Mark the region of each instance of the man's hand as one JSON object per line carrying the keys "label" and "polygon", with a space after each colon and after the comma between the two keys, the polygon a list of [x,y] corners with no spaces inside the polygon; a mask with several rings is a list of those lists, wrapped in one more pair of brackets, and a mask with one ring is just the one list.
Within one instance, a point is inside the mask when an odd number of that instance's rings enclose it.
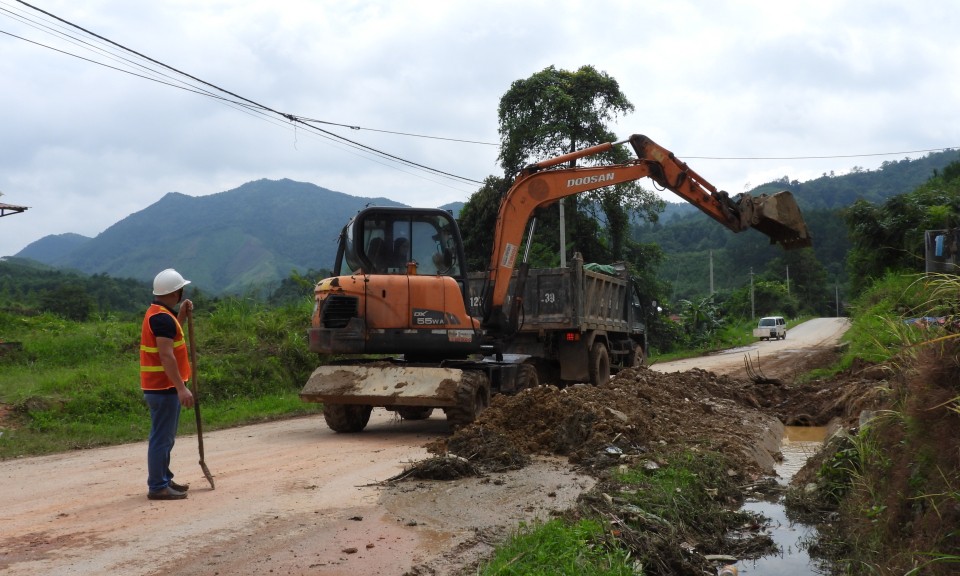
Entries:
{"label": "man's hand", "polygon": [[181,405],[186,408],[192,408],[195,404],[195,399],[192,393],[186,386],[186,383],[182,386],[177,388],[178,398]]}
{"label": "man's hand", "polygon": [[179,309],[177,315],[178,323],[184,324],[189,314],[192,313],[194,306],[190,299],[185,299],[179,304]]}

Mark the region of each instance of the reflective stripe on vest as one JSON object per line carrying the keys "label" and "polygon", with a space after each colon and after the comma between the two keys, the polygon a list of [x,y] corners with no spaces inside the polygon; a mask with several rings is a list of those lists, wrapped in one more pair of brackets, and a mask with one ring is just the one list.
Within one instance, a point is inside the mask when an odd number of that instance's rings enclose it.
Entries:
{"label": "reflective stripe on vest", "polygon": [[191,373],[188,352],[182,328],[177,319],[167,308],[158,304],[152,304],[146,313],[143,321],[141,334],[140,357],[141,388],[145,390],[162,390],[171,388],[175,386],[166,375],[161,361],[156,337],[150,328],[150,319],[157,314],[167,314],[173,319],[176,327],[176,334],[173,344],[174,355],[177,361],[181,379],[185,381],[189,380]]}

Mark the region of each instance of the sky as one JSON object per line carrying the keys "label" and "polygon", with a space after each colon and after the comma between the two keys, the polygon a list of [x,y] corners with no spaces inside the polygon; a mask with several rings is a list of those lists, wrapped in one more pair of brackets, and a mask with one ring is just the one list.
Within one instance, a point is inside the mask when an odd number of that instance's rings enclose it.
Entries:
{"label": "sky", "polygon": [[[46,235],[72,233],[93,237],[118,221],[157,202],[170,191],[197,197],[229,190],[253,180],[290,178],[354,196],[387,198],[413,206],[433,207],[468,199],[487,175],[504,175],[498,163],[498,103],[511,84],[551,66],[572,72],[587,64],[613,77],[635,109],[609,125],[619,139],[642,133],[672,151],[709,182],[733,195],[783,176],[802,182],[830,173],[878,169],[883,162],[922,157],[926,151],[960,147],[960,11],[944,0],[875,1],[499,0],[474,1],[226,0],[31,0],[28,4],[193,77],[187,90],[181,76],[92,37],[16,0],[0,0],[0,184],[0,202],[30,207],[26,212],[0,218],[0,256],[12,255]],[[289,120],[284,114],[315,120],[312,124],[359,146]],[[215,92],[200,80],[233,93]],[[197,93],[202,86],[220,98]]]}

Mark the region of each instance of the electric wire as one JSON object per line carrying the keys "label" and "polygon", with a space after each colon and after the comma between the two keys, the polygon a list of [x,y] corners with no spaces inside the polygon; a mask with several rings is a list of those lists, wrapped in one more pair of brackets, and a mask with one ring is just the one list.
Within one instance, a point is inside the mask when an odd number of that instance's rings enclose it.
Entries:
{"label": "electric wire", "polygon": [[958,149],[960,146],[955,146],[951,147],[945,147],[894,152],[865,153],[857,154],[825,155],[791,156],[760,156],[746,157],[694,156],[681,156],[684,158],[692,159],[715,160],[799,160],[832,159],[857,158],[868,157],[889,156],[907,154],[925,153],[946,151]]}
{"label": "electric wire", "polygon": [[348,128],[352,130],[361,130],[419,138],[430,139],[482,145],[495,146],[499,146],[499,143],[495,143],[472,140],[435,136],[412,133],[371,128],[320,120],[311,118],[301,117],[305,120],[330,125]]}
{"label": "electric wire", "polygon": [[[454,174],[400,157],[347,138],[314,125],[309,120],[296,115],[282,112],[206,81],[140,53],[28,3],[22,0],[15,0],[23,5],[129,53],[133,54],[147,61],[232,97],[233,103],[255,110],[271,113],[284,118],[292,123],[299,124],[323,137],[345,144],[356,149],[365,151],[381,158],[424,171],[431,174],[462,182],[482,184],[482,182]],[[67,54],[120,71],[124,70],[52,47],[56,51]],[[206,95],[211,95],[195,87],[187,90]],[[4,32],[5,34],[21,39],[25,39],[16,35]],[[136,73],[125,71],[136,76],[145,77]],[[220,101],[232,101],[221,96]],[[39,43],[30,41],[35,44],[50,48]]]}
{"label": "electric wire", "polygon": [[[196,94],[213,98],[236,109],[244,109],[249,114],[265,119],[271,114],[279,116],[291,123],[301,125],[305,132],[381,158],[463,183],[482,184],[482,182],[430,167],[366,145],[320,127],[316,124],[341,127],[356,131],[368,131],[412,137],[481,145],[499,146],[494,143],[372,128],[323,120],[279,111],[203,80],[111,40],[21,0],[14,1],[57,21],[50,24],[62,29],[68,29],[61,25],[78,30],[98,40],[200,84],[199,86],[114,53],[41,22],[7,8],[0,7],[0,13],[41,31],[58,37],[81,48],[95,52],[119,64],[124,62],[142,72],[126,69],[89,58],[2,30],[0,33],[16,39],[116,71]],[[859,158],[935,152],[957,149],[957,146],[903,151],[851,154],[784,156],[738,156],[676,155],[687,159],[724,161],[735,160],[764,161],[769,160],[809,160]],[[378,161],[381,165],[394,168],[398,167]],[[422,177],[406,170],[400,171]],[[286,126],[272,121],[273,125]]]}

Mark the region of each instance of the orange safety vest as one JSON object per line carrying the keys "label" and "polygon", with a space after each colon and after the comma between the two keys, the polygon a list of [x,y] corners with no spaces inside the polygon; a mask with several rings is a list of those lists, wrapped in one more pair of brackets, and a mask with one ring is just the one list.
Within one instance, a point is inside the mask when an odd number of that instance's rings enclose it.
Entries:
{"label": "orange safety vest", "polygon": [[176,317],[165,307],[159,304],[153,304],[148,308],[143,321],[141,334],[140,357],[140,364],[141,386],[142,390],[164,390],[175,387],[166,375],[161,361],[156,337],[150,327],[150,318],[158,314],[167,314],[173,318],[176,326],[176,336],[173,343],[174,353],[182,380],[186,382],[191,377],[191,368],[187,349],[182,328]]}

